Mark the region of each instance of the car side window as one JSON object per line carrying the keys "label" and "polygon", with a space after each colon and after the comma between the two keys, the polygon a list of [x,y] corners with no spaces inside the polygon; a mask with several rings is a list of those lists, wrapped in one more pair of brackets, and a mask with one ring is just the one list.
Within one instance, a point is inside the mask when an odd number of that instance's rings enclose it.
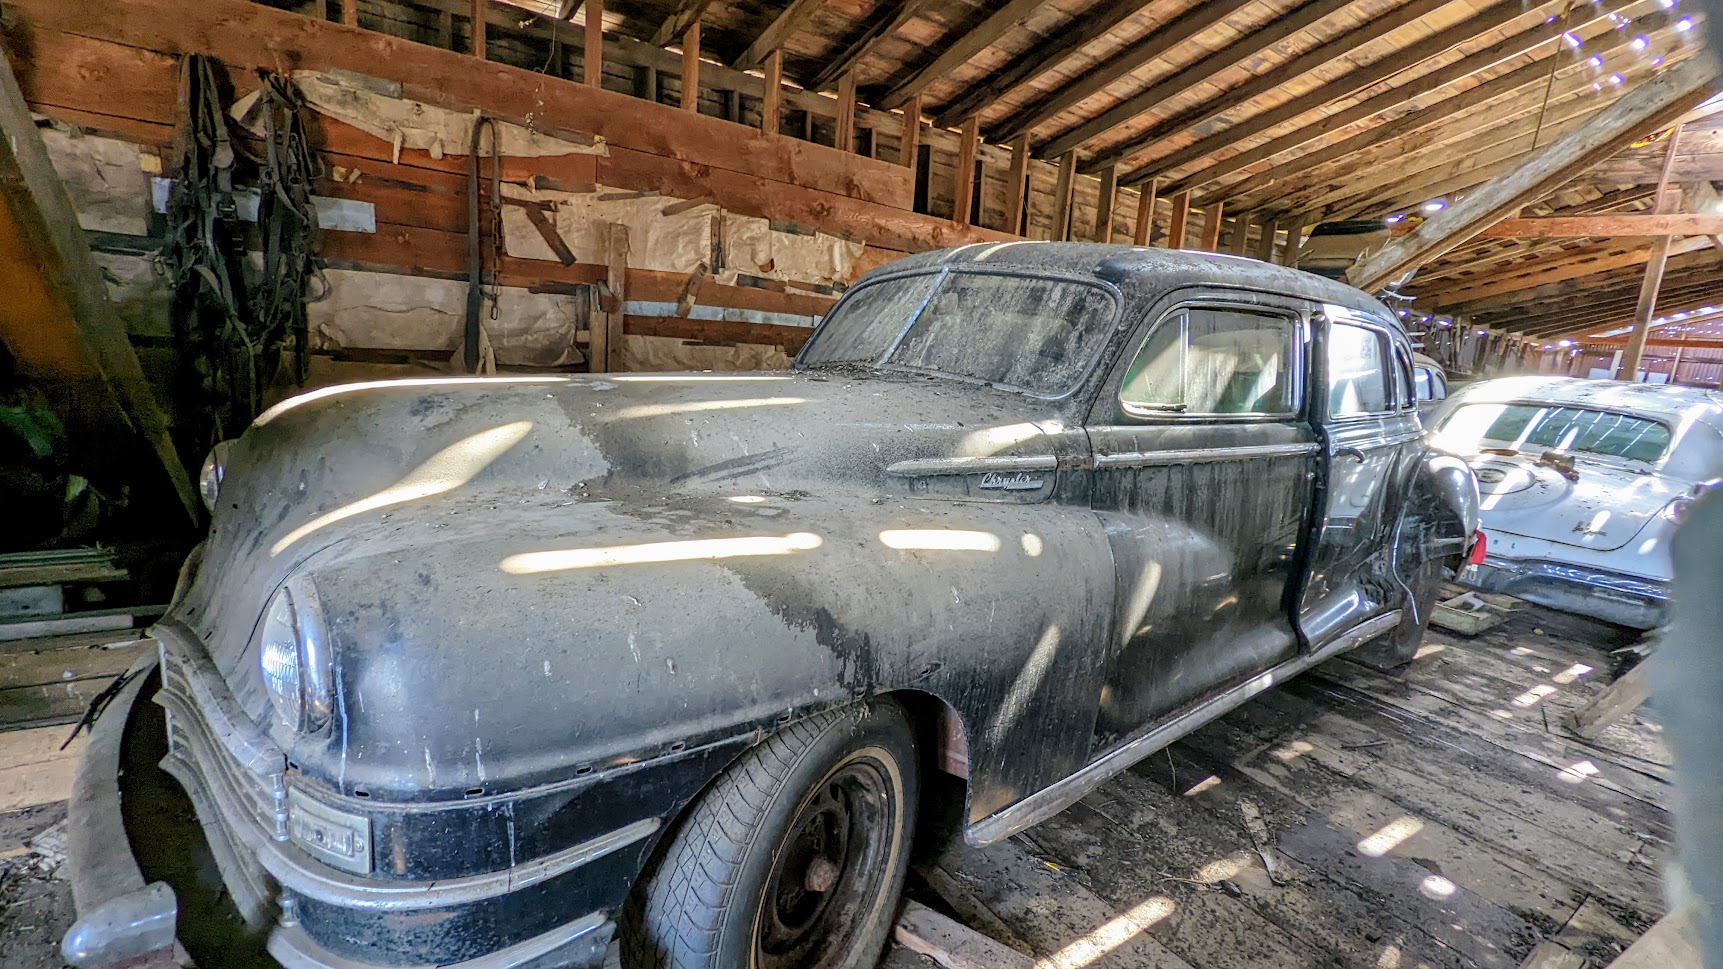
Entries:
{"label": "car side window", "polygon": [[1426,368],[1416,368],[1414,373],[1415,391],[1416,398],[1421,401],[1430,401],[1435,399],[1433,379],[1433,372]]}
{"label": "car side window", "polygon": [[1121,402],[1126,412],[1140,415],[1174,413],[1209,415],[1274,415],[1295,413],[1299,404],[1295,378],[1298,340],[1297,321],[1290,316],[1228,307],[1191,306],[1178,309],[1158,323],[1128,368],[1121,390]]}
{"label": "car side window", "polygon": [[1410,410],[1416,406],[1416,395],[1414,391],[1411,361],[1403,349],[1396,348],[1395,355],[1397,379],[1396,383],[1398,405],[1401,410]]}
{"label": "car side window", "polygon": [[1327,357],[1329,384],[1328,414],[1334,418],[1384,413],[1391,410],[1386,340],[1379,332],[1359,326],[1336,322],[1330,325]]}

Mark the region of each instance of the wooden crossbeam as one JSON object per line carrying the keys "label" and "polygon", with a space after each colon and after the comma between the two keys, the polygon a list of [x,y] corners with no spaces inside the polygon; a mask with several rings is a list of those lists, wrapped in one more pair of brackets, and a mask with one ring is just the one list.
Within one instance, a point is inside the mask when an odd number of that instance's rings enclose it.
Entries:
{"label": "wooden crossbeam", "polygon": [[[1332,61],[1350,55],[1355,49],[1415,22],[1445,5],[1449,0],[1415,0],[1388,13],[1365,21],[1362,25],[1258,75],[1254,79],[1213,98],[1205,99],[1194,109],[1167,120],[1121,144],[1099,151],[1089,160],[1092,167],[1121,161],[1160,141],[1175,137],[1259,96],[1279,88]],[[1077,138],[1079,144],[1092,140],[1160,105],[1165,96],[1149,97],[1153,89],[1130,99],[1061,139]]]}
{"label": "wooden crossbeam", "polygon": [[[1664,235],[1655,239],[1652,244],[1636,306],[1633,327],[1615,379],[1635,380],[1657,302],[1671,245],[1671,236]],[[1664,164],[1658,179],[1652,209],[1653,213],[1661,214],[1669,212],[1674,194],[1671,190],[1671,173],[1674,167],[1683,133],[1683,125],[1677,124],[1668,136]]]}
{"label": "wooden crossbeam", "polygon": [[1370,292],[1460,244],[1483,229],[1563,184],[1644,134],[1680,117],[1716,92],[1719,69],[1716,60],[1704,55],[1687,61],[1655,77],[1593,117],[1591,122],[1533,154],[1518,170],[1462,198],[1422,224],[1413,234],[1392,242],[1354,267],[1347,275],[1352,284]]}
{"label": "wooden crossbeam", "polygon": [[[1419,300],[1455,313],[1484,313],[1506,310],[1521,312],[1528,308],[1521,304],[1546,307],[1563,298],[1589,299],[1589,291],[1600,283],[1595,279],[1586,287],[1588,295],[1577,298],[1570,280],[1597,277],[1644,266],[1648,251],[1642,247],[1620,252],[1616,246],[1600,246],[1559,252],[1556,256],[1486,269],[1473,276],[1444,280],[1438,288],[1409,287]],[[1715,260],[1701,252],[1709,247],[1704,239],[1681,240],[1672,250],[1672,260],[1682,269],[1714,264]],[[1636,287],[1638,273],[1622,279]]]}
{"label": "wooden crossbeam", "polygon": [[[1578,23],[1544,22],[1448,65],[1437,68],[1250,149],[1213,162],[1179,179],[1180,189],[1198,187],[1402,105],[1549,45],[1552,55],[1564,30],[1574,30],[1642,0],[1612,0],[1607,4],[1585,4]],[[1373,67],[1343,75],[1339,83],[1325,85],[1286,104],[1254,116],[1133,171],[1127,181],[1158,175],[1184,166],[1354,94],[1370,85],[1354,84],[1354,75],[1380,80]],[[1511,22],[1527,13],[1516,3],[1501,4],[1459,26],[1479,32]],[[1417,56],[1423,62],[1449,48],[1431,38],[1386,59],[1387,67],[1410,68],[1406,61]],[[1507,90],[1548,78],[1548,67],[1533,63],[1511,73],[1519,75]]]}
{"label": "wooden crossbeam", "polygon": [[937,127],[955,127],[971,116],[982,112],[1014,90],[1052,69],[1090,44],[1107,36],[1124,21],[1144,8],[1146,0],[1106,0],[1098,8],[1089,10],[1076,17],[1046,43],[1035,47],[1014,59],[1002,69],[948,103],[933,120]]}
{"label": "wooden crossbeam", "polygon": [[1566,217],[1541,217],[1505,219],[1479,233],[1479,238],[1538,238],[1697,235],[1723,234],[1723,215],[1685,214],[1647,214],[1643,215],[1613,215]]}
{"label": "wooden crossbeam", "polygon": [[686,34],[691,27],[698,23],[712,0],[680,0],[674,13],[664,20],[648,41],[653,45],[661,47]]}
{"label": "wooden crossbeam", "polygon": [[1080,75],[1047,96],[1019,111],[987,134],[994,140],[1003,140],[1038,127],[1050,119],[1110,86],[1125,76],[1160,57],[1191,38],[1219,24],[1227,17],[1248,4],[1251,0],[1204,0],[1195,7],[1162,25],[1147,36]]}
{"label": "wooden crossbeam", "polygon": [[54,168],[7,58],[0,54],[0,278],[5,280],[5,298],[0,300],[0,335],[21,372],[31,377],[76,436],[72,444],[98,464],[134,450],[131,442],[140,440],[166,474],[173,491],[192,520],[201,517],[200,502],[170,437],[168,417],[158,404],[120,318],[109,305],[101,268],[95,261],[66,189]]}
{"label": "wooden crossbeam", "polygon": [[816,91],[826,90],[842,76],[853,70],[857,63],[869,55],[880,42],[891,37],[935,0],[900,0],[890,16],[883,16],[884,11],[877,9],[869,15],[865,30],[840,53],[825,64],[807,84],[808,89]]}
{"label": "wooden crossbeam", "polygon": [[873,100],[876,107],[890,109],[902,106],[914,95],[925,91],[928,86],[945,77],[997,41],[1005,34],[1043,6],[1046,0],[1012,0],[975,28],[960,33],[931,60]]}
{"label": "wooden crossbeam", "polygon": [[824,0],[793,0],[732,65],[735,69],[746,71],[761,67],[771,54],[779,52],[788,39],[803,28],[819,8]]}

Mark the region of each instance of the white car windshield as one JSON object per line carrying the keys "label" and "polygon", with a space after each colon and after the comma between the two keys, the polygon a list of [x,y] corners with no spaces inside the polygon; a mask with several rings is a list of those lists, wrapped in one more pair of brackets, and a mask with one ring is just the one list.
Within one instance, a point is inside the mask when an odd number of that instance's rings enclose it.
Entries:
{"label": "white car windshield", "polygon": [[1550,404],[1479,404],[1460,406],[1444,420],[1433,442],[1437,447],[1460,454],[1490,448],[1539,452],[1551,450],[1648,462],[1658,462],[1668,450],[1672,436],[1670,428],[1661,422],[1615,412]]}
{"label": "white car windshield", "polygon": [[1045,396],[1057,396],[1073,388],[1111,332],[1117,315],[1116,300],[1099,285],[1067,279],[969,272],[905,276],[864,285],[842,302],[820,327],[798,360],[801,368],[864,366],[950,376]]}

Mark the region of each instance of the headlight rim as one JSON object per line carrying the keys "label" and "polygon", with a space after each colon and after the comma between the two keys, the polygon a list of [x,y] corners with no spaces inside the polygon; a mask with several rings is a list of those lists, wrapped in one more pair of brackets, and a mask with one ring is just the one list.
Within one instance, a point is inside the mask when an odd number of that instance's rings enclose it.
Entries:
{"label": "headlight rim", "polygon": [[214,445],[207,454],[200,468],[198,483],[200,496],[207,510],[213,514],[220,495],[233,445],[233,440],[224,440]]}
{"label": "headlight rim", "polygon": [[[315,734],[326,730],[333,721],[335,711],[334,666],[332,650],[317,588],[308,576],[296,575],[284,581],[270,598],[259,626],[258,667],[278,723],[297,734]],[[270,674],[272,654],[279,661],[283,637],[290,645],[286,652],[293,669],[292,690],[284,689],[283,678]]]}

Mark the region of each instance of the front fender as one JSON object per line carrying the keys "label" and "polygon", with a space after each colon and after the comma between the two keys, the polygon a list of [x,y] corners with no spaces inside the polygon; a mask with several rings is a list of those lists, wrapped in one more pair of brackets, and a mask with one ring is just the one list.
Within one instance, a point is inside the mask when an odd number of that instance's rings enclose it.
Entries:
{"label": "front fender", "polygon": [[1423,562],[1464,554],[1469,548],[1481,524],[1481,503],[1477,480],[1471,468],[1458,458],[1441,452],[1427,451],[1418,468],[1408,499],[1402,509],[1396,554],[1403,563],[1414,566]]}

